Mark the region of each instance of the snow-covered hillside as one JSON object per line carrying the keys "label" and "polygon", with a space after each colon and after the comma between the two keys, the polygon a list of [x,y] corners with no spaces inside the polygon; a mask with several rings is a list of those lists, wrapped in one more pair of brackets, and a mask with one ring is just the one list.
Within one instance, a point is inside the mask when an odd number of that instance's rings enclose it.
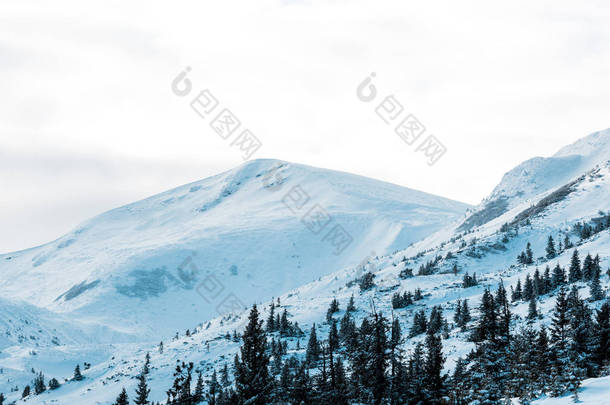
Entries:
{"label": "snow-covered hillside", "polygon": [[[338,173],[332,180],[307,179],[313,169],[287,163],[280,171],[265,175],[275,162],[256,162],[245,167],[250,175],[228,194],[236,198],[240,192],[266,199],[256,204],[258,215],[265,215],[265,222],[252,218],[239,220],[239,229],[256,222],[260,227],[276,222],[277,203],[292,186],[298,184],[335,217],[339,207],[353,216],[342,216],[336,221],[346,227],[365,221],[362,235],[367,242],[359,244],[354,234],[353,259],[337,263],[300,284],[281,284],[285,289],[274,294],[281,303],[278,311],[285,309],[306,334],[315,322],[319,339],[326,339],[330,329],[326,314],[331,301],[336,298],[341,308],[332,317],[339,321],[346,313],[346,305],[353,295],[356,310],[352,314],[358,324],[374,309],[398,320],[404,333],[412,328],[414,315],[422,309],[428,317],[434,306],[439,306],[449,323],[453,323],[458,300],[469,299],[474,320],[466,331],[452,325],[443,339],[444,371],[451,374],[458,358],[464,358],[476,345],[468,339],[479,313],[476,309],[486,288],[494,290],[502,283],[509,291],[538,269],[559,265],[568,268],[576,248],[583,259],[587,253],[600,256],[602,289],[608,298],[610,287],[610,232],[608,227],[584,238],[575,231],[577,223],[595,223],[601,217],[607,218],[610,207],[610,131],[606,130],[588,137],[535,164],[526,162],[507,174],[502,182],[473,214],[485,210],[487,203],[505,195],[507,203],[491,214],[484,212],[466,227],[453,203],[417,193],[410,195],[411,202],[426,212],[453,212],[453,225],[435,224],[437,231],[421,240],[401,240],[400,231],[382,244],[390,253],[360,261],[379,245],[371,245],[389,231],[378,222],[399,215],[403,203],[392,186],[381,184],[374,192],[364,193],[361,178]],[[231,365],[241,343],[230,336],[236,331],[243,332],[249,311],[236,311],[200,324],[192,322],[187,336],[182,329],[178,337],[160,330],[150,342],[86,345],[73,342],[56,347],[43,345],[32,354],[15,344],[0,354],[0,364],[6,365],[5,376],[0,375],[0,391],[27,384],[35,375],[28,370],[43,371],[47,377],[70,379],[73,365],[85,361],[92,363],[82,381],[67,381],[57,390],[26,398],[24,404],[111,404],[123,386],[132,396],[138,382],[135,378],[142,370],[145,352],[151,352],[151,369],[148,377],[152,401],[164,401],[177,361],[192,361],[207,379],[213,370],[219,371],[225,364]],[[513,319],[511,328],[516,333],[523,327],[549,327],[557,290],[541,294],[535,300],[540,316],[527,320],[530,303],[519,298],[509,304]],[[608,403],[610,388],[607,377],[584,380],[579,396],[582,403],[597,405]],[[61,299],[49,306],[71,316],[92,313],[88,302],[75,305]],[[304,358],[307,337],[282,337],[288,347],[287,357]],[[421,290],[423,298],[403,308],[392,307],[392,295]],[[85,283],[66,295],[79,297],[80,290],[95,297],[104,297],[97,285],[87,288],[88,284],[102,277],[82,278]],[[591,299],[588,282],[578,281],[571,283],[594,310],[605,301]],[[567,240],[575,246],[562,248],[551,258],[545,251],[550,235],[558,242]],[[267,232],[274,255],[281,261],[287,247]],[[402,340],[401,348],[410,356],[424,334]],[[569,395],[559,398],[540,397],[534,404],[565,404],[573,402]],[[517,263],[517,257],[530,243],[533,254],[531,263]],[[467,288],[463,285],[465,273],[476,274],[480,284]],[[174,237],[187,245],[195,233],[185,229],[185,239],[177,228]],[[206,221],[237,221],[239,214],[236,208],[228,217],[215,217]],[[170,192],[175,200],[195,186],[190,185]],[[127,300],[113,292],[112,298],[120,300],[108,307],[113,312]],[[270,314],[267,296],[260,307],[262,320]],[[370,274],[372,285],[364,289],[361,282],[363,274]],[[258,257],[251,247],[241,266]],[[264,193],[250,189],[253,182],[264,182]],[[171,198],[164,196],[147,201],[150,207]],[[105,234],[118,227],[111,221],[106,221]],[[158,295],[184,300],[169,290]],[[38,253],[19,252],[31,261]],[[168,314],[191,320],[182,311]],[[394,202],[375,206],[376,198]],[[211,208],[204,200],[192,206]],[[20,398],[20,392],[9,393],[11,400]],[[308,245],[308,252],[323,252]],[[209,181],[220,182],[227,174]],[[156,307],[149,320],[159,315]],[[280,190],[272,191],[277,184],[284,184]],[[142,223],[130,225],[146,230]],[[243,296],[250,292],[243,283]],[[278,332],[269,335],[280,341]],[[16,285],[10,292],[18,297]],[[158,350],[161,339],[165,350]],[[230,270],[222,280],[231,278]],[[246,204],[244,198],[234,204]],[[406,211],[402,214],[415,221]],[[319,367],[310,372],[319,374]],[[155,301],[150,298],[142,305]]]}
{"label": "snow-covered hillside", "polygon": [[530,202],[537,196],[565,184],[572,179],[600,164],[610,159],[610,128],[592,134],[562,148],[554,155],[547,158],[535,157],[524,162],[505,174],[501,182],[497,185],[489,196],[483,200],[463,222],[459,224],[458,230],[469,230],[476,226],[480,226],[520,204]]}
{"label": "snow-covered hillside", "polygon": [[[83,224],[67,235],[46,245],[0,256],[0,298],[26,303],[53,312],[67,314],[84,329],[89,325],[101,325],[114,330],[114,334],[96,333],[98,342],[116,342],[118,336],[156,337],[217,316],[224,299],[233,305],[246,306],[257,300],[270,298],[350,264],[357,264],[367,256],[388,253],[423,238],[462,215],[467,205],[363,177],[274,160],[255,160],[225,173],[175,189],[105,213]],[[348,235],[339,234],[342,228]]]}

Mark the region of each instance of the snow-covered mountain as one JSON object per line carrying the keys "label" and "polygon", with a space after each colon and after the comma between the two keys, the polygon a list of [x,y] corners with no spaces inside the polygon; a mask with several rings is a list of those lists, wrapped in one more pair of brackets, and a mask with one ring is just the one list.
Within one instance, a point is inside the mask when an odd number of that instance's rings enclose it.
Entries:
{"label": "snow-covered mountain", "polygon": [[168,334],[218,315],[228,304],[243,307],[260,300],[265,300],[316,279],[344,266],[357,264],[366,257],[389,253],[419,240],[461,216],[469,206],[464,204],[386,183],[349,174],[272,160],[256,160],[229,171],[105,213],[86,222],[70,233],[49,244],[23,251],[0,255],[0,297],[15,302],[26,302],[35,307],[69,316],[72,321],[81,323],[81,328],[111,329],[114,333],[94,333],[97,342],[116,342],[119,336],[129,342],[128,336],[156,338],[159,334]]}
{"label": "snow-covered mountain", "polygon": [[[458,299],[469,299],[475,320],[479,314],[475,309],[486,288],[494,289],[502,282],[509,290],[533,271],[558,264],[567,268],[575,248],[583,255],[599,254],[603,274],[601,282],[607,297],[610,292],[610,279],[605,270],[610,267],[610,232],[607,228],[583,238],[574,230],[577,223],[593,223],[610,212],[610,131],[606,130],[589,136],[561,150],[551,158],[535,158],[514,168],[481,204],[466,216],[459,215],[463,205],[410,191],[408,198],[402,198],[393,186],[345,174],[321,175],[329,172],[281,162],[279,171],[271,171],[277,162],[258,161],[205,181],[209,187],[216,183],[216,196],[223,196],[226,184],[232,184],[216,206],[221,207],[240,195],[257,197],[252,215],[264,216],[265,220],[241,218],[238,213],[247,198],[236,200],[228,216],[216,218],[217,228],[224,220],[239,230],[257,224],[260,228],[284,222],[275,216],[285,193],[299,184],[346,229],[363,223],[361,244],[354,233],[353,253],[343,252],[348,259],[331,263],[312,277],[281,285],[285,290],[267,294],[280,298],[282,308],[306,331],[315,323],[319,337],[326,339],[330,327],[326,321],[328,305],[336,298],[341,308],[333,317],[340,320],[352,295],[357,309],[353,316],[358,323],[371,312],[371,306],[398,319],[403,331],[411,329],[415,312],[422,310],[429,315],[433,306],[440,306],[446,319],[452,322]],[[191,361],[207,376],[231,361],[241,345],[229,336],[235,331],[242,331],[247,320],[248,311],[237,311],[199,324],[193,321],[188,336],[182,332],[178,338],[159,329],[153,343],[140,342],[88,345],[73,341],[57,346],[41,344],[33,355],[17,342],[0,354],[0,363],[7,366],[5,382],[0,374],[0,391],[28,383],[33,377],[30,369],[43,370],[47,376],[71,377],[70,366],[85,361],[92,363],[83,381],[67,381],[60,389],[27,398],[25,404],[111,404],[122,387],[134,393],[145,352],[151,352],[150,384],[152,401],[163,401],[177,361]],[[128,300],[110,289],[106,296],[97,292],[116,279],[93,276],[59,288],[63,298],[36,302],[41,306],[48,305],[50,311],[63,311],[63,316],[79,318],[82,314],[91,314],[95,300],[119,300],[107,306],[111,312]],[[515,332],[527,325],[534,327],[550,324],[550,313],[555,303],[554,292],[538,296],[537,303],[541,316],[535,320],[526,320],[529,303],[518,299],[510,304]],[[464,357],[476,346],[467,338],[471,332],[452,327],[443,341],[446,373],[452,371],[459,356]],[[607,377],[585,380],[580,398],[585,404],[606,404],[610,391]],[[437,210],[442,219],[411,239],[402,235],[417,219],[412,207],[434,216]],[[196,183],[140,203],[140,213],[171,198],[188,200]],[[282,252],[291,247],[273,234],[284,228],[275,228],[265,235],[275,256],[267,263],[290,263]],[[404,308],[392,308],[392,295],[420,289],[424,298]],[[557,241],[568,239],[575,247],[561,249],[555,257],[548,259],[545,250],[549,235]],[[116,222],[104,220],[103,234],[111,234],[129,215],[121,213],[126,207],[92,220],[97,224],[106,215],[119,216]],[[151,302],[163,303],[163,296],[182,301],[188,288],[173,296],[171,287],[165,291],[141,301],[147,309]],[[382,244],[386,254],[374,242],[387,233],[391,217],[407,221]],[[288,343],[288,356],[303,357],[305,343],[295,338],[282,338]],[[172,228],[176,239],[187,245],[182,251],[196,250],[190,243],[196,233]],[[236,287],[243,267],[252,259],[262,260],[255,251],[263,247],[258,243],[237,266]],[[587,282],[575,282],[581,296],[590,301],[591,308],[599,308],[603,301],[590,299]],[[41,253],[27,251],[9,255],[14,263],[31,261]],[[533,253],[533,264],[519,264],[516,259],[529,242]],[[402,349],[409,355],[424,335],[404,339]],[[477,274],[480,285],[463,288],[465,272]],[[370,272],[373,284],[371,289],[361,289],[358,279],[365,272]],[[568,404],[571,398],[543,398],[534,404]],[[191,205],[196,213],[202,205],[211,211],[214,204],[202,199]],[[166,223],[156,210],[144,223]],[[299,242],[312,234],[296,217],[295,224],[303,227]],[[128,240],[137,249],[148,242],[144,231],[141,240]],[[307,245],[306,251],[323,257],[321,249]],[[16,284],[9,289],[12,299],[21,297]],[[158,306],[150,317],[166,320]],[[186,320],[194,315],[173,312],[173,316]],[[268,305],[261,305],[262,319],[269,315]],[[139,222],[130,224],[131,229],[147,229]],[[246,179],[225,183],[222,179],[244,179],[243,171],[249,173]],[[93,300],[70,304],[73,299],[86,298]],[[157,349],[160,339],[165,343],[163,353]],[[124,277],[120,266],[115,266],[118,277]],[[107,252],[108,256],[119,256],[120,250]],[[94,231],[86,226],[77,235]],[[299,233],[297,227],[289,227],[291,234]],[[177,259],[166,268],[180,266]],[[15,276],[19,269],[6,266]],[[242,291],[246,297],[248,285],[244,282]],[[244,239],[243,246],[258,240]],[[409,200],[409,209],[399,209]],[[56,249],[63,239],[52,244]],[[10,399],[21,396],[15,391]],[[370,257],[371,248],[378,252]]]}
{"label": "snow-covered mountain", "polygon": [[459,225],[458,230],[469,230],[474,227],[482,225],[522,203],[534,201],[535,197],[565,184],[574,178],[602,163],[610,159],[610,128],[602,131],[596,132],[562,148],[551,157],[535,157],[522,163],[504,175],[501,181],[494,189]]}

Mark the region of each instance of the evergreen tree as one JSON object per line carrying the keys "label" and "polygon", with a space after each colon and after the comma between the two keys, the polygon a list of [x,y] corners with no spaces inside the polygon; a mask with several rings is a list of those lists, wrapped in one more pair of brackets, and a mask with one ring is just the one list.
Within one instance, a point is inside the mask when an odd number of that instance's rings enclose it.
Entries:
{"label": "evergreen tree", "polygon": [[553,360],[552,369],[551,394],[554,396],[560,396],[565,392],[568,386],[568,380],[567,371],[570,365],[570,359],[568,354],[568,350],[570,334],[569,306],[565,288],[562,286],[557,295],[551,325],[551,337],[552,359]]}
{"label": "evergreen tree", "polygon": [[472,340],[475,342],[481,342],[485,340],[489,340],[495,342],[496,340],[498,329],[498,318],[497,307],[494,298],[489,289],[485,289],[479,309],[480,315],[479,319],[472,336]]}
{"label": "evergreen tree", "polygon": [[[217,379],[217,374],[214,368],[212,375],[208,384],[208,390],[206,395],[207,405],[217,405],[217,395],[220,390],[220,386]],[[196,391],[197,394],[197,388]]]}
{"label": "evergreen tree", "polygon": [[226,388],[226,387],[230,385],[230,381],[228,367],[226,363],[225,362],[221,371],[220,384],[221,382],[222,387]]}
{"label": "evergreen tree", "polygon": [[417,404],[421,403],[423,404],[427,402],[426,389],[426,373],[424,367],[424,352],[422,343],[417,343],[408,363],[407,380],[408,381],[407,388],[407,397],[411,400],[407,403]]}
{"label": "evergreen tree", "polygon": [[533,253],[532,251],[530,242],[528,242],[526,247],[525,256],[525,264],[529,265],[534,263],[533,257]]}
{"label": "evergreen tree", "polygon": [[591,273],[593,273],[590,278],[590,290],[591,298],[595,301],[601,300],[605,298],[605,294],[601,286],[600,281],[600,275],[599,271],[594,266]]}
{"label": "evergreen tree", "polygon": [[546,256],[548,260],[555,258],[557,254],[554,241],[551,235],[549,235],[549,236],[546,249]]}
{"label": "evergreen tree", "polygon": [[138,381],[139,379],[138,385],[136,389],[136,398],[134,401],[136,405],[145,405],[149,404],[148,397],[150,393],[150,390],[147,385],[146,379],[146,375],[143,371],[138,377]]}
{"label": "evergreen tree", "polygon": [[582,273],[580,263],[580,261],[577,248],[575,249],[572,256],[569,271],[569,282],[572,283],[578,281],[582,279]]}
{"label": "evergreen tree", "polygon": [[610,359],[610,304],[606,301],[596,312],[595,321],[593,331],[592,347],[593,359],[594,362],[598,371],[603,369],[608,366]]}
{"label": "evergreen tree", "polygon": [[129,405],[129,401],[127,393],[124,387],[113,405]]}
{"label": "evergreen tree", "polygon": [[320,345],[317,338],[316,327],[314,323],[310,332],[306,353],[306,359],[309,364],[315,364],[319,359],[321,348],[320,350]]}
{"label": "evergreen tree", "polygon": [[438,336],[432,333],[428,333],[425,341],[426,351],[426,355],[424,363],[424,369],[426,377],[426,388],[428,400],[427,403],[432,404],[440,404],[444,393],[443,381],[441,374],[445,360],[445,359],[442,353],[442,345],[440,336]]}
{"label": "evergreen tree", "polygon": [[593,259],[589,253],[588,253],[583,262],[582,267],[582,275],[584,280],[587,281],[591,280],[593,278],[593,274],[594,268]]}
{"label": "evergreen tree", "polygon": [[382,314],[374,313],[374,330],[372,352],[372,358],[371,367],[373,371],[372,390],[374,402],[375,405],[380,405],[383,403],[386,393],[388,382],[386,375],[387,359],[387,341],[386,332],[387,328],[386,321]]}
{"label": "evergreen tree", "polygon": [[533,296],[535,297],[534,283],[533,282],[529,274],[526,277],[524,287],[523,296],[523,300],[526,301],[530,301]]}
{"label": "evergreen tree", "polygon": [[503,282],[501,282],[496,293],[495,303],[497,307],[498,313],[498,336],[500,339],[500,344],[505,347],[508,346],[510,339],[510,326],[512,315],[510,311],[508,299],[506,290],[504,287]]}
{"label": "evergreen tree", "polygon": [[73,380],[78,381],[84,380],[82,379],[84,378],[82,375],[80,370],[80,366],[77,364],[75,368],[74,373]]}
{"label": "evergreen tree", "polygon": [[550,349],[549,343],[549,339],[546,328],[542,327],[539,331],[536,339],[535,348],[535,358],[534,369],[538,378],[537,391],[544,392],[549,382],[548,380],[551,373],[550,357],[549,353]]}
{"label": "evergreen tree", "polygon": [[426,316],[424,310],[422,310],[415,312],[412,326],[410,330],[409,337],[413,337],[426,332],[428,328]]}
{"label": "evergreen tree", "polygon": [[44,376],[42,372],[39,372],[39,373],[33,381],[32,384],[34,388],[34,393],[37,395],[42,393],[47,390],[46,389],[45,380]]}
{"label": "evergreen tree", "polygon": [[463,325],[461,327],[464,331],[468,323],[472,320],[467,298],[462,301],[462,308],[461,312],[462,320]]}
{"label": "evergreen tree", "polygon": [[151,359],[150,354],[151,353],[147,352],[145,358],[145,360],[142,373],[144,374],[148,374],[150,370],[150,363]]}
{"label": "evergreen tree", "polygon": [[266,336],[262,327],[262,323],[259,319],[259,314],[255,304],[251,310],[249,316],[249,322],[242,336],[243,343],[240,350],[240,359],[238,359],[235,376],[237,392],[240,401],[247,402],[252,405],[264,405],[268,403],[268,398],[271,387],[271,383],[268,371],[269,357],[266,352],[267,342]]}
{"label": "evergreen tree", "polygon": [[273,300],[272,301],[269,307],[269,315],[267,319],[266,328],[267,332],[272,332],[276,330],[275,317],[275,304]]}
{"label": "evergreen tree", "polygon": [[515,289],[512,291],[511,298],[512,301],[515,302],[522,299],[523,295],[521,280],[519,278],[518,280]]}
{"label": "evergreen tree", "polygon": [[553,288],[557,288],[562,286],[566,284],[566,277],[565,270],[558,264],[554,267],[552,276],[551,279]]}
{"label": "evergreen tree", "polygon": [[538,318],[538,312],[536,299],[533,295],[529,302],[528,313],[527,318],[529,321],[533,321]]}
{"label": "evergreen tree", "polygon": [[462,306],[461,299],[458,299],[458,300],[456,304],[456,309],[454,313],[454,317],[453,319],[455,324],[459,327],[463,326],[462,319],[463,321],[462,314]]}
{"label": "evergreen tree", "polygon": [[[48,385],[50,390],[54,390],[60,387],[60,383],[59,382],[56,378],[53,378],[49,381]],[[1,403],[0,401],[0,405],[2,405]]]}
{"label": "evergreen tree", "polygon": [[351,295],[347,306],[346,309],[347,312],[353,312],[356,310],[354,302],[354,297],[355,296]]}
{"label": "evergreen tree", "polygon": [[30,386],[28,385],[26,385],[22,393],[22,398],[25,398],[30,395]]}

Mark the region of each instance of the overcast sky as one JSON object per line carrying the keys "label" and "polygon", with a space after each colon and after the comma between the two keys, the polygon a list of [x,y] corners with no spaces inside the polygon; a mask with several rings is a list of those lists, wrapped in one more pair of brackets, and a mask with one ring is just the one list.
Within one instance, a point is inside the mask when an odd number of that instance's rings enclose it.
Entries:
{"label": "overcast sky", "polygon": [[[279,159],[356,173],[473,204],[485,197],[509,169],[532,156],[549,156],[562,146],[610,125],[610,8],[606,1],[511,1],[501,2],[361,1],[290,1],[270,0],[166,2],[136,1],[1,1],[0,8],[0,253],[49,242],[96,214],[182,184],[201,179],[242,164],[241,154],[212,130],[189,106],[191,96],[179,97],[171,92],[171,81],[189,65],[193,93],[207,89],[264,143],[254,157]],[[447,148],[446,154],[431,168],[424,155],[402,141],[375,113],[376,104],[390,94],[404,106],[404,114],[413,113]],[[378,99],[366,104],[356,97],[356,88],[372,71]]]}

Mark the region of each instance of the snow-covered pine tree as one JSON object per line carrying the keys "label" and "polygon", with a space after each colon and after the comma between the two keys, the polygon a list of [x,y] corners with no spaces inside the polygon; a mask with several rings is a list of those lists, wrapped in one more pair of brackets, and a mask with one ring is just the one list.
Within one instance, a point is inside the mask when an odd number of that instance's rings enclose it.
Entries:
{"label": "snow-covered pine tree", "polygon": [[555,258],[557,254],[555,247],[555,244],[552,235],[549,235],[546,248],[546,256],[548,260]]}
{"label": "snow-covered pine tree", "polygon": [[266,351],[267,343],[267,339],[260,320],[258,311],[256,305],[253,305],[249,315],[249,321],[242,336],[243,343],[240,349],[241,356],[237,359],[235,375],[237,394],[240,401],[251,403],[253,405],[263,405],[267,404],[272,382],[268,372],[269,357]]}
{"label": "snow-covered pine tree", "polygon": [[129,405],[129,401],[127,393],[124,387],[121,392],[115,401],[113,405]]}
{"label": "snow-covered pine tree", "polygon": [[146,379],[146,375],[143,371],[138,377],[138,385],[136,389],[136,398],[134,401],[136,405],[145,405],[149,404],[148,397],[150,393],[150,389],[148,388]]}

